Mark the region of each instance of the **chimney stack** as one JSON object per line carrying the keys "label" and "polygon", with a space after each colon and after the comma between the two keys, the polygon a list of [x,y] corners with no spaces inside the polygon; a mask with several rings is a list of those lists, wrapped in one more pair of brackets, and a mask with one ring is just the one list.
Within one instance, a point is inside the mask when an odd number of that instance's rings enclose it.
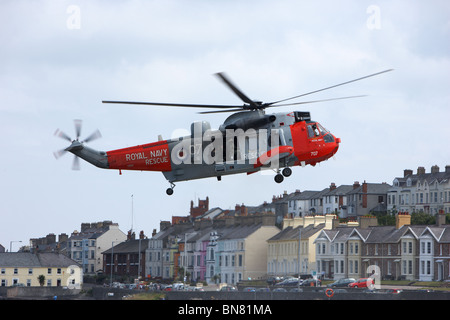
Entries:
{"label": "chimney stack", "polygon": [[405,169],[404,172],[404,178],[406,178],[408,176],[413,174],[413,170],[409,169]]}
{"label": "chimney stack", "polygon": [[417,171],[417,175],[420,175],[425,174],[425,168],[423,167],[418,167]]}
{"label": "chimney stack", "polygon": [[436,222],[437,226],[441,226],[445,224],[446,220],[446,216],[444,210],[440,209],[436,217]]}
{"label": "chimney stack", "polygon": [[360,183],[357,181],[355,181],[353,185],[353,189],[358,189],[356,188],[360,187]]}
{"label": "chimney stack", "polygon": [[439,166],[435,165],[431,167],[431,172],[432,174],[437,173],[439,173]]}
{"label": "chimney stack", "polygon": [[398,229],[402,227],[404,225],[410,225],[411,223],[411,214],[410,216],[408,212],[398,212],[395,217],[396,223],[396,229]]}
{"label": "chimney stack", "polygon": [[160,221],[160,231],[164,231],[165,230],[169,227],[171,226],[171,225],[170,221]]}

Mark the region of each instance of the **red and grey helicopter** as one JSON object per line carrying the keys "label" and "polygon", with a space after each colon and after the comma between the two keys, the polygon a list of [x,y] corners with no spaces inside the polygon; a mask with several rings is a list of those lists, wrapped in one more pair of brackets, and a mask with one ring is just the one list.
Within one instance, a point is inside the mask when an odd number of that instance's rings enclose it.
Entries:
{"label": "red and grey helicopter", "polygon": [[199,112],[203,114],[226,112],[233,112],[218,129],[213,130],[207,121],[195,122],[191,124],[191,135],[173,139],[164,140],[160,138],[157,142],[109,151],[96,151],[85,144],[102,136],[98,130],[82,141],[79,140],[81,129],[81,120],[75,120],[76,139],[72,140],[68,135],[58,129],[55,135],[71,142],[70,146],[53,154],[58,158],[67,152],[75,154],[73,169],[79,169],[79,157],[99,168],[121,170],[161,171],[171,185],[165,192],[172,196],[175,182],[214,177],[220,181],[222,176],[241,173],[251,174],[264,169],[276,170],[275,182],[280,183],[292,174],[292,166],[314,165],[330,158],[337,152],[341,141],[316,121],[311,120],[310,113],[303,111],[294,111],[266,114],[265,109],[271,107],[281,107],[334,100],[361,97],[357,96],[289,103],[285,102],[381,74],[393,70],[390,69],[285,99],[267,103],[250,99],[222,72],[215,75],[245,103],[241,105],[215,105],[168,103],[123,101],[101,101],[105,103],[143,105],[157,106],[219,109],[219,110]]}

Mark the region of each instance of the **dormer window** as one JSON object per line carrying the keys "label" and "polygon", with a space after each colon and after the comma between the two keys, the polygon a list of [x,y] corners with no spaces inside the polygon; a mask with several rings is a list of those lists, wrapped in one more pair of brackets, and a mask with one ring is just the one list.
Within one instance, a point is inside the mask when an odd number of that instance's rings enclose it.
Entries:
{"label": "dormer window", "polygon": [[411,178],[408,178],[406,182],[407,187],[411,187],[412,186],[412,182]]}
{"label": "dormer window", "polygon": [[396,187],[399,187],[399,183],[398,179],[396,179],[393,181],[393,185]]}

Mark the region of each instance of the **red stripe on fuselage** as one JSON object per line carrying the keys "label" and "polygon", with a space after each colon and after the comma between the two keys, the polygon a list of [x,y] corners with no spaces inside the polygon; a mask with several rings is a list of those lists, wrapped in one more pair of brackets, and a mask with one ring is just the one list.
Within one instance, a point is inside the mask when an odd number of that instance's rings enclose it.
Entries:
{"label": "red stripe on fuselage", "polygon": [[171,165],[169,148],[166,140],[153,143],[126,148],[109,151],[107,152],[109,167],[111,169],[131,170],[152,171],[171,171]]}

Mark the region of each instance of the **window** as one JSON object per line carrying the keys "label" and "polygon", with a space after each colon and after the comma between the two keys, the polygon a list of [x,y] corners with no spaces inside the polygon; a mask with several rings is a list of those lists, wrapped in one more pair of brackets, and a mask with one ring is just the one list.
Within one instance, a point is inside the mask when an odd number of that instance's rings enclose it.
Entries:
{"label": "window", "polygon": [[49,275],[52,274],[52,269],[50,268],[49,267],[47,272]]}
{"label": "window", "polygon": [[28,270],[28,275],[32,275],[33,274],[33,270],[34,269],[30,268]]}
{"label": "window", "polygon": [[413,261],[411,260],[403,260],[402,262],[403,270],[402,274],[405,275],[410,274],[408,275],[413,274]]}
{"label": "window", "polygon": [[18,268],[14,268],[13,274],[17,275],[18,273]]}
{"label": "window", "polygon": [[314,137],[314,133],[313,129],[311,125],[309,125],[307,126],[308,138],[312,138]]}

